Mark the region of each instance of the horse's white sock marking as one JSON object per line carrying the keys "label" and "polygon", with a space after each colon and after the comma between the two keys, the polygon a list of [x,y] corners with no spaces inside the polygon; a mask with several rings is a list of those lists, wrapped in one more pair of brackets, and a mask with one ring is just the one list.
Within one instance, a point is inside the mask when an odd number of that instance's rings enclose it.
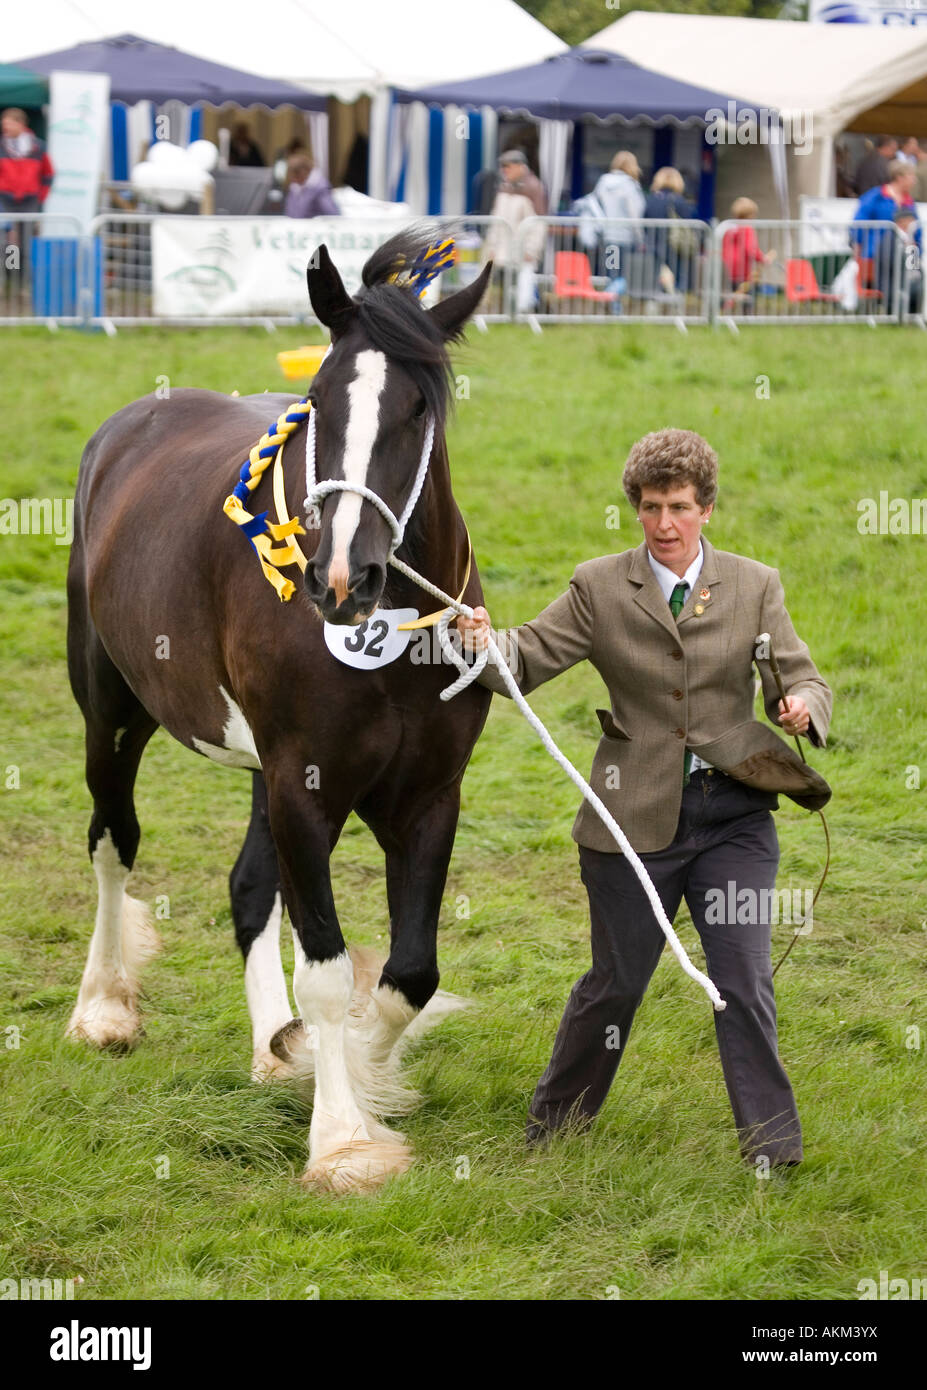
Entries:
{"label": "horse's white sock marking", "polygon": [[106,830],[95,848],[92,861],[98,884],[98,902],[95,926],[76,1004],[67,1029],[68,1036],[84,1038],[101,1046],[130,1042],[135,1036],[139,1026],[136,1004],[139,968],[159,947],[146,906],[125,893],[128,871],[120,861],[111,834]]}
{"label": "horse's white sock marking", "polygon": [[283,910],[281,896],[278,891],[266,925],[250,947],[245,966],[245,990],[252,1024],[253,1044],[252,1076],[256,1079],[265,1079],[269,1076],[290,1072],[290,1067],[278,1060],[270,1050],[270,1041],[276,1032],[291,1020],[292,1014],[280,954],[280,930]]}
{"label": "horse's white sock marking", "polygon": [[421,1097],[402,1082],[398,1055],[393,1052],[401,1036],[419,1012],[401,992],[390,986],[375,985],[366,993],[357,995],[348,1021],[346,1059],[355,1093],[364,1110],[377,1117],[405,1113],[415,1107]]}
{"label": "horse's white sock marking", "polygon": [[354,988],[354,968],[347,952],[330,961],[308,963],[300,950],[294,975],[294,992],[301,1016],[317,1041],[315,1060],[316,1089],[310,1133],[310,1156],[305,1180],[326,1185],[340,1192],[376,1185],[392,1172],[403,1171],[409,1164],[409,1152],[398,1142],[385,1141],[380,1130],[374,1139],[354,1093],[345,1058],[345,1026]]}
{"label": "horse's white sock marking", "polygon": [[195,748],[210,759],[225,766],[260,770],[261,766],[252,732],[242,711],[220,683],[219,690],[228,708],[228,713],[223,733],[224,745],[218,745],[193,737],[191,741]]}
{"label": "horse's white sock marking", "polygon": [[[369,349],[358,353],[355,360],[356,375],[347,388],[348,408],[343,459],[343,476],[346,481],[365,486],[370,460],[379,427],[380,399],[385,384],[387,365],[385,354]],[[340,492],[332,524],[332,557],[329,574],[341,574],[346,579],[350,571],[349,549],[358,525],[363,498],[354,493]]]}

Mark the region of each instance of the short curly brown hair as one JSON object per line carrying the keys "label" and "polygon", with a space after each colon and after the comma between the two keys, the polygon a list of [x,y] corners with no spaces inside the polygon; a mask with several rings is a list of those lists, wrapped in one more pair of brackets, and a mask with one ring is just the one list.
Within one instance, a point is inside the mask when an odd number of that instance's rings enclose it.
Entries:
{"label": "short curly brown hair", "polygon": [[699,507],[704,508],[715,501],[717,494],[718,456],[704,438],[690,430],[667,428],[646,435],[634,444],[627,459],[622,478],[625,494],[635,511],[640,507],[642,488],[648,487],[664,492],[692,483]]}

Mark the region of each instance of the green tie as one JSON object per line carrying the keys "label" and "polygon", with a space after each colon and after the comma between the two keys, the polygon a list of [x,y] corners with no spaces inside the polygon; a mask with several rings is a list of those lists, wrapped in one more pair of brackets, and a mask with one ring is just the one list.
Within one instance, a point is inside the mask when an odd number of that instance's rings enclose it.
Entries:
{"label": "green tie", "polygon": [[[688,586],[684,581],[675,586],[669,600],[669,604],[674,618],[678,620],[679,615],[685,603],[686,593]],[[684,764],[684,786],[688,785],[692,761],[692,752],[687,749],[685,753]]]}

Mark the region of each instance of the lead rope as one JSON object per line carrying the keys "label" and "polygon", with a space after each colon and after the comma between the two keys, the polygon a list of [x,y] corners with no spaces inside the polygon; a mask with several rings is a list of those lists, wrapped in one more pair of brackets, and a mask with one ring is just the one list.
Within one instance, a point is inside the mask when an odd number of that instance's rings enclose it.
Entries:
{"label": "lead rope", "polygon": [[593,789],[557,746],[549,732],[522,695],[501,651],[492,637],[470,666],[457,652],[448,636],[448,624],[456,614],[473,618],[473,608],[453,598],[391,554],[389,563],[433,596],[446,604],[446,610],[437,625],[438,637],[445,655],[461,672],[457,680],[439,694],[444,702],[452,698],[476,679],[491,657],[499,672],[509,694],[522,714],[537,734],[546,750],[578,788],[603,822],[629,861],[649,901],[659,925],[678,963],[684,972],[704,989],[717,1012],[724,1010],[726,1006],[712,980],[693,965],[666,914],[661,901],[644,865],[618,824]]}
{"label": "lead rope", "polygon": [[650,903],[657,921],[678,963],[684,972],[704,989],[717,1012],[726,1007],[713,981],[693,965],[667,917],[661,901],[643,863],[600,798],[558,747],[549,732],[522,695],[497,644],[492,637],[470,665],[456,651],[448,635],[449,622],[457,615],[473,617],[473,608],[446,593],[396,557],[395,553],[402,541],[405,527],[421,492],[429,464],[435,429],[434,418],[429,416],[417,475],[401,516],[397,519],[385,501],[365,485],[334,479],[317,482],[315,466],[315,411],[307,420],[306,451],[306,499],[307,526],[319,526],[319,501],[335,491],[353,492],[373,504],[387,522],[392,534],[388,563],[446,606],[437,624],[438,637],[445,657],[460,670],[459,678],[439,694],[443,701],[448,701],[475,680],[491,656],[513,701],[537,734],[546,750],[566,773],[598,815],[629,861]]}

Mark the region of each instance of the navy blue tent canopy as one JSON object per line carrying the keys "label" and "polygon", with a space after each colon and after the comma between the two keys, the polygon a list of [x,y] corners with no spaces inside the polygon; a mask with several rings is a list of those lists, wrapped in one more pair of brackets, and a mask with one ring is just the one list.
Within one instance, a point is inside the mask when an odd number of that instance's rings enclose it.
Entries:
{"label": "navy blue tent canopy", "polygon": [[125,34],[24,60],[20,65],[40,74],[50,74],[53,70],[80,71],[109,74],[111,83],[111,99],[132,105],[145,99],[160,103],[174,99],[189,105],[204,103],[215,105],[231,102],[241,106],[262,104],[270,108],[286,105],[313,110],[327,110],[327,96],[288,84],[239,71],[130,34]]}
{"label": "navy blue tent canopy", "polygon": [[707,124],[709,110],[721,110],[727,118],[729,112],[753,109],[729,95],[693,86],[642,67],[621,55],[580,46],[535,64],[474,79],[396,92],[397,101],[404,103],[418,101],[434,105],[486,106],[515,115],[578,121],[585,118],[638,120]]}

